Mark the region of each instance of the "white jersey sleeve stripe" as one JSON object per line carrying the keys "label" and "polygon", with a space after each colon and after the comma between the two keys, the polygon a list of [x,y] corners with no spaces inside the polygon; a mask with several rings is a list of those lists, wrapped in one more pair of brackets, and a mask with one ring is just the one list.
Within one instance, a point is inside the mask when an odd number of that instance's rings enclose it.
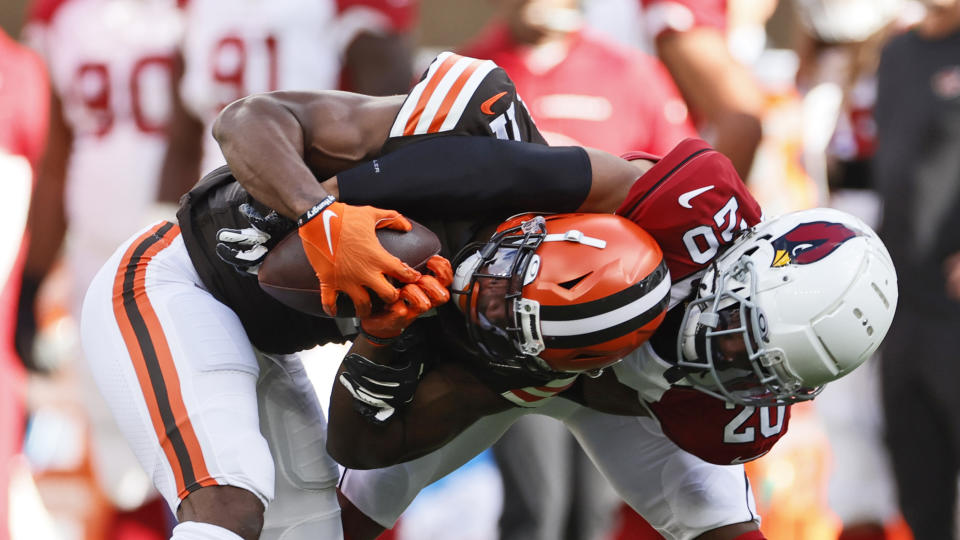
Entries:
{"label": "white jersey sleeve stripe", "polygon": [[455,85],[457,81],[471,65],[476,61],[470,58],[461,57],[446,73],[440,73],[436,75],[442,77],[428,98],[418,122],[413,130],[407,129],[404,135],[417,135],[431,132],[430,128],[438,114],[444,101],[447,95]]}
{"label": "white jersey sleeve stripe", "polygon": [[437,57],[429,67],[426,75],[409,93],[394,122],[390,132],[390,137],[398,137],[403,136],[405,127],[415,110],[427,85],[433,78],[436,72],[446,59],[454,54],[450,52],[443,52]]}
{"label": "white jersey sleeve stripe", "polygon": [[467,105],[481,83],[490,72],[498,66],[493,62],[488,60],[482,62],[481,66],[475,70],[458,94],[444,121],[440,127],[439,131],[445,131],[452,130],[459,121]]}
{"label": "white jersey sleeve stripe", "polygon": [[460,56],[449,52],[439,54],[430,66],[425,77],[410,92],[391,128],[390,137],[417,135],[452,130],[458,123],[472,97],[486,76],[498,66],[491,61]]}

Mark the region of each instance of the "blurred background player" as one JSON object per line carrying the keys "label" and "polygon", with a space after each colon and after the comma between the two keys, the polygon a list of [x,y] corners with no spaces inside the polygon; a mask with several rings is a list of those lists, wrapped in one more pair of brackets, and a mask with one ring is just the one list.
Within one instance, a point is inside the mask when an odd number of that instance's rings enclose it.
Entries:
{"label": "blurred background player", "polygon": [[763,92],[747,68],[732,55],[727,44],[727,0],[641,0],[643,6],[642,23],[647,35],[654,40],[657,55],[666,66],[685,100],[701,133],[716,149],[730,158],[741,178],[747,178],[762,133],[761,120],[764,97]]}
{"label": "blurred background player", "polygon": [[22,233],[25,227],[34,174],[44,148],[47,125],[49,85],[42,60],[33,52],[12,39],[0,29],[0,178],[4,192],[0,213],[1,227],[6,233],[0,245],[0,539],[7,540],[9,536],[10,481],[16,464],[13,458],[21,452],[25,418],[25,373],[14,348],[15,307],[19,286],[18,277],[23,260]]}
{"label": "blurred background player", "polygon": [[[636,150],[663,156],[684,138],[696,137],[684,103],[663,65],[654,57],[616,43],[590,28],[584,27],[580,0],[495,0],[497,15],[480,33],[461,49],[466,56],[492,60],[507,71],[541,132],[551,145],[585,145],[618,154]],[[528,415],[518,420],[492,448],[503,482],[504,500],[499,525],[500,539],[593,539],[610,535],[615,525],[621,499],[594,466],[565,425],[546,415]],[[605,75],[618,73],[617,83],[612,85]]]}
{"label": "blurred background player", "polygon": [[[331,88],[341,83],[341,62],[345,58],[351,68],[342,75],[346,82],[379,92],[405,91],[411,79],[408,47],[394,29],[409,27],[415,14],[413,2],[311,2],[175,2],[171,0],[41,0],[34,3],[26,33],[31,43],[45,54],[54,83],[55,97],[51,139],[32,214],[33,239],[26,268],[17,343],[25,358],[35,361],[32,344],[36,326],[35,301],[41,280],[50,273],[69,221],[70,229],[66,244],[67,305],[76,308],[93,273],[123,239],[145,222],[174,213],[155,201],[174,203],[199,177],[202,125],[197,121],[194,140],[182,135],[185,105],[179,95],[192,96],[191,104],[207,120],[223,105],[252,91],[284,87]],[[152,488],[104,412],[97,398],[90,408],[94,433],[93,471],[100,477],[100,486],[120,508],[136,507]],[[59,445],[74,464],[81,440]],[[181,42],[192,62],[184,63],[177,49]],[[35,422],[37,435],[44,433],[42,422]],[[193,162],[193,170],[177,165]],[[80,389],[93,388],[81,381]],[[168,139],[174,143],[166,154]]]}
{"label": "blurred background player", "polygon": [[[150,219],[164,214],[157,197],[159,173],[166,145],[166,130],[174,105],[175,51],[182,27],[175,0],[39,0],[33,3],[25,33],[30,44],[44,56],[52,83],[50,134],[28,221],[29,242],[17,326],[17,349],[25,361],[47,371],[62,365],[52,378],[37,379],[37,403],[27,449],[44,449],[33,452],[35,472],[48,478],[52,489],[72,483],[82,486],[90,503],[83,511],[52,497],[50,504],[64,530],[74,529],[79,538],[104,538],[127,525],[115,519],[113,508],[131,512],[155,497],[150,483],[117,431],[77,354],[75,323],[83,293],[90,280],[118,243]],[[57,311],[59,350],[44,352],[35,345],[38,321]],[[156,501],[146,529],[159,536],[167,533],[166,510]],[[43,288],[57,298],[37,296],[46,277],[57,276]],[[53,272],[62,248],[64,265],[61,272]],[[72,432],[75,437],[56,438]]]}
{"label": "blurred background player", "polygon": [[178,88],[185,107],[176,112],[169,135],[170,145],[163,171],[165,185],[178,186],[182,194],[202,175],[225,162],[209,130],[213,120],[225,105],[248,94],[277,90],[318,90],[344,87],[357,92],[378,95],[406,93],[413,81],[408,33],[417,18],[417,0],[252,0],[240,2],[233,0],[185,0],[185,29],[182,47],[183,78]]}
{"label": "blurred background player", "polygon": [[[499,15],[461,49],[466,56],[491,59],[510,74],[544,137],[553,145],[581,144],[617,154],[637,150],[663,156],[682,139],[696,135],[687,115],[686,107],[664,66],[654,57],[614,42],[593,28],[584,26],[580,0],[494,0]],[[617,72],[617,84],[610,84],[606,76]]]}
{"label": "blurred background player", "polygon": [[900,276],[903,301],[884,349],[881,364],[881,380],[887,442],[891,454],[899,502],[904,516],[917,539],[956,538],[957,475],[960,468],[960,400],[953,383],[960,379],[956,357],[960,336],[956,330],[960,324],[960,244],[957,233],[960,222],[960,0],[931,0],[926,2],[927,14],[912,30],[897,36],[883,49],[879,67],[876,109],[877,145],[873,163],[876,183],[884,203],[881,231]]}
{"label": "blurred background player", "polygon": [[[797,21],[795,39],[799,63],[797,83],[804,95],[804,164],[818,186],[824,186],[830,205],[858,216],[873,227],[877,227],[881,209],[871,164],[876,143],[876,125],[872,116],[876,94],[876,71],[881,48],[898,28],[904,5],[900,0],[798,0],[793,3]],[[882,539],[894,534],[896,525],[900,522],[889,459],[883,444],[883,419],[879,386],[879,362],[875,361],[826,389],[815,403],[817,417],[829,442],[830,457],[827,492],[829,507],[842,522],[841,539]]]}

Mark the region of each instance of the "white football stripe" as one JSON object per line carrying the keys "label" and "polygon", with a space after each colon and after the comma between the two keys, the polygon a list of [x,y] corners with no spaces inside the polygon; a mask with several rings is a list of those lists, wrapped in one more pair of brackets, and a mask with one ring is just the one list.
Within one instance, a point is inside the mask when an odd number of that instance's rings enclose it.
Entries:
{"label": "white football stripe", "polygon": [[671,284],[668,274],[653,290],[634,301],[617,309],[598,315],[581,319],[560,321],[540,320],[540,326],[544,336],[568,336],[581,335],[603,330],[630,320],[642,314],[655,306],[669,294]]}
{"label": "white football stripe", "polygon": [[457,97],[446,118],[440,128],[440,131],[447,131],[453,129],[462,115],[468,103],[473,96],[476,90],[488,74],[498,66],[493,62],[488,60],[483,62],[481,66],[476,69],[462,89]]}
{"label": "white football stripe", "polygon": [[454,53],[449,52],[442,52],[429,67],[427,75],[410,91],[391,129],[390,136],[395,137],[402,136],[407,122],[412,114],[425,88],[432,79],[437,70],[447,58]]}
{"label": "white football stripe", "polygon": [[456,81],[471,64],[477,60],[470,58],[462,57],[451,67],[443,77],[430,96],[421,116],[414,130],[414,134],[424,134],[429,132],[429,128],[435,117],[443,101]]}

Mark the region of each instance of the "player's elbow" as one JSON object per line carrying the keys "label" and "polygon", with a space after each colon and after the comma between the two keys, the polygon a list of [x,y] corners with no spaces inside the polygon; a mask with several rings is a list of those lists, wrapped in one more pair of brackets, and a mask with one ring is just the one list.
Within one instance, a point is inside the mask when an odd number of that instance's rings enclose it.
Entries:
{"label": "player's elbow", "polygon": [[254,94],[237,100],[226,106],[219,114],[215,120],[212,129],[213,136],[222,147],[230,143],[246,130],[252,129],[252,125],[263,113],[276,107],[273,99],[266,94]]}

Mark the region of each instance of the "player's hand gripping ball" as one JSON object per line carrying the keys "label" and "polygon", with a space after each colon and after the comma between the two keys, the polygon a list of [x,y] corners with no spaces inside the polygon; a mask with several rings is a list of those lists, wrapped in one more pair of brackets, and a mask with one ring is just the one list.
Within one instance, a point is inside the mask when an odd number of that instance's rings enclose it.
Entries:
{"label": "player's hand gripping ball", "polygon": [[398,337],[414,320],[428,311],[444,304],[450,299],[449,287],[452,283],[453,277],[452,267],[448,260],[436,254],[426,262],[426,269],[430,274],[424,273],[416,283],[406,284],[400,290],[400,299],[386,306],[377,313],[365,318],[361,318],[361,328],[363,333],[376,339],[386,340]]}
{"label": "player's hand gripping ball", "polygon": [[[302,236],[295,231],[289,234],[270,250],[259,267],[258,278],[261,288],[270,295],[285,305],[311,315],[329,317],[324,308],[318,276],[305,251]],[[412,220],[408,220],[412,227],[408,232],[386,228],[375,229],[375,237],[386,252],[417,272],[427,271],[427,261],[440,252],[440,240],[432,231]],[[358,315],[351,297],[341,292],[336,298],[336,317],[353,317]],[[365,291],[370,299],[372,313],[382,311],[385,304],[376,294],[371,295]]]}

